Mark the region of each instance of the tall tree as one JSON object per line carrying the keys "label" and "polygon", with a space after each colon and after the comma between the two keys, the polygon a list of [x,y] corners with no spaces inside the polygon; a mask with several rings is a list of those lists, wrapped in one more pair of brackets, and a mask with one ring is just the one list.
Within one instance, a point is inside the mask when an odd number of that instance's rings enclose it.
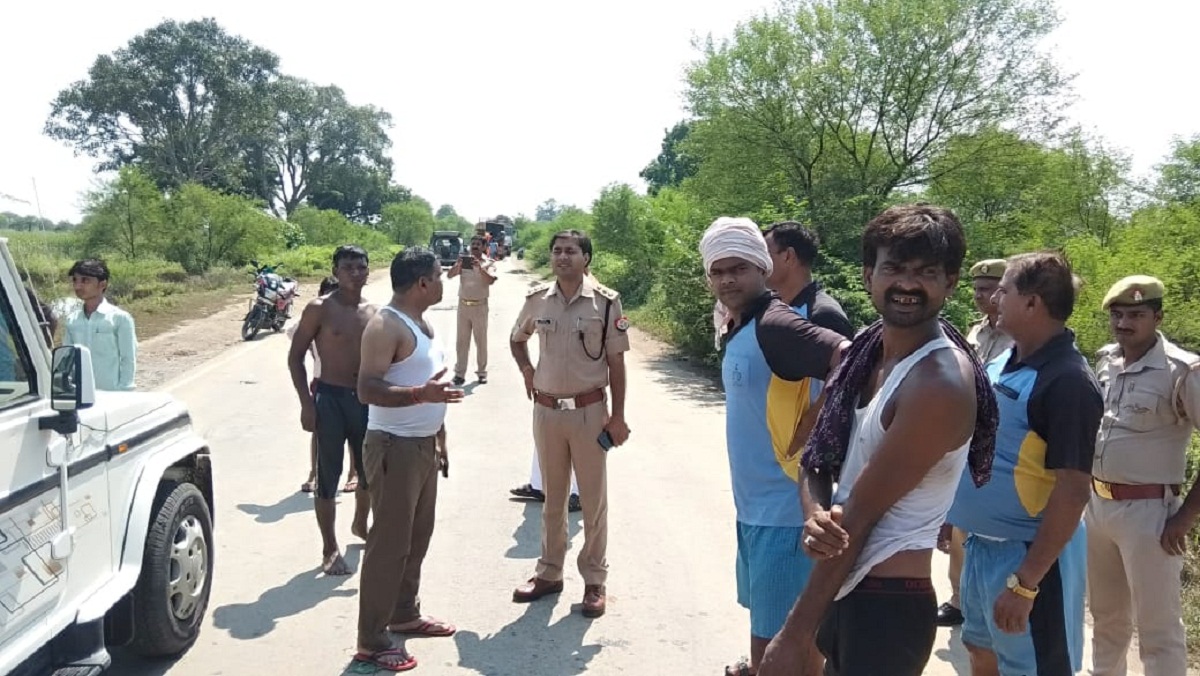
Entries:
{"label": "tall tree", "polygon": [[1173,139],[1171,152],[1167,159],[1156,167],[1159,174],[1155,192],[1157,197],[1164,202],[1192,203],[1200,199],[1200,134],[1187,139],[1177,137]]}
{"label": "tall tree", "polygon": [[161,187],[175,187],[192,182],[228,191],[243,186],[242,140],[266,115],[268,84],[277,74],[278,58],[272,53],[225,31],[212,18],[181,23],[170,19],[131,40],[127,46],[97,58],[86,78],[57,94],[44,132],[99,160],[97,170],[112,170],[130,164],[137,164]]}
{"label": "tall tree", "polygon": [[374,176],[391,176],[392,163],[386,153],[391,144],[386,129],[391,126],[390,114],[370,106],[355,106],[348,103],[342,90],[335,86],[317,86],[301,79],[285,76],[270,84],[270,106],[274,121],[260,130],[264,135],[248,157],[251,168],[251,183],[258,197],[262,198],[276,215],[287,218],[315,192],[340,190],[348,186],[356,188],[355,206],[361,208],[362,198],[376,188]]}
{"label": "tall tree", "polygon": [[688,154],[684,144],[691,130],[691,124],[686,121],[677,122],[671,129],[666,130],[660,154],[640,172],[639,176],[647,182],[649,194],[654,195],[664,187],[680,185],[684,179],[695,174],[697,167],[696,159]]}
{"label": "tall tree", "polygon": [[744,187],[747,179],[728,175],[743,166],[768,198],[781,185],[805,205],[825,240],[852,256],[858,228],[885,203],[896,189],[918,186],[934,178],[928,161],[950,137],[998,126],[1017,130],[1050,128],[1057,119],[1068,82],[1038,44],[1060,21],[1048,0],[784,0],[780,10],[740,25],[730,40],[701,44],[702,56],[688,71],[688,104],[699,125],[694,149],[701,164],[698,176],[709,191]]}
{"label": "tall tree", "polygon": [[164,241],[164,207],[162,195],[151,179],[136,167],[120,168],[117,179],[108,183],[88,196],[82,226],[86,251],[114,251],[129,260],[159,254]]}

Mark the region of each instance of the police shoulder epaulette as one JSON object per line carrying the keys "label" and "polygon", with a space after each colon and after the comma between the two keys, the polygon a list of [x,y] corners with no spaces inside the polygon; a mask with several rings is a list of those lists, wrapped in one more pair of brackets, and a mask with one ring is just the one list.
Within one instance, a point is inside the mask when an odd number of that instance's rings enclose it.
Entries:
{"label": "police shoulder epaulette", "polygon": [[1194,370],[1200,370],[1200,355],[1188,351],[1168,341],[1164,346],[1164,351],[1167,357],[1180,363],[1187,369]]}
{"label": "police shoulder epaulette", "polygon": [[619,294],[617,291],[602,285],[598,284],[596,286],[596,292],[610,300],[614,300],[618,298]]}
{"label": "police shoulder epaulette", "polygon": [[527,291],[526,296],[528,298],[544,292],[550,288],[550,284],[545,282],[541,282],[543,283],[538,283],[533,286]]}
{"label": "police shoulder epaulette", "polygon": [[1119,349],[1119,345],[1112,343],[1114,344],[1109,344],[1102,347],[1095,353],[1097,360],[1107,358],[1113,356]]}

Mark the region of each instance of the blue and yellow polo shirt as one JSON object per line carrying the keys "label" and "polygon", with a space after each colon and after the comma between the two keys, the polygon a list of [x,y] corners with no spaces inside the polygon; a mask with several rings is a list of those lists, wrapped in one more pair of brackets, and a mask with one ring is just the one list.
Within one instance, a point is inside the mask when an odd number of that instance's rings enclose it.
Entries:
{"label": "blue and yellow polo shirt", "polygon": [[1075,346],[1073,331],[1065,330],[1027,358],[1019,362],[1012,347],[985,366],[997,398],[999,421],[991,481],[976,489],[969,472],[964,473],[947,520],[964,531],[991,537],[1032,542],[1040,525],[1043,511],[1055,484],[1055,470],[1070,469],[1091,473],[1097,431],[1103,414],[1102,392],[1087,362]]}
{"label": "blue and yellow polo shirt", "polygon": [[798,422],[814,399],[812,379],[825,379],[833,352],[845,339],[840,335],[809,322],[772,292],[763,296],[746,311],[739,325],[725,336],[722,375],[726,398],[726,435],[737,520],[746,525],[800,527],[803,521],[797,490],[798,458],[785,455]]}

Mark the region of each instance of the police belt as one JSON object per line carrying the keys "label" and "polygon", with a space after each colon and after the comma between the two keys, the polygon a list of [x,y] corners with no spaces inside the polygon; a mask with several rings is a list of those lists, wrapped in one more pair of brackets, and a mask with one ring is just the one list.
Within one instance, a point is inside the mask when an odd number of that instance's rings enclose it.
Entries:
{"label": "police belt", "polygon": [[1180,484],[1125,484],[1106,482],[1093,477],[1092,482],[1093,491],[1102,498],[1110,500],[1124,500],[1161,499],[1166,496],[1168,490],[1174,497],[1180,494],[1181,488]]}
{"label": "police belt", "polygon": [[464,299],[459,298],[459,304],[462,306],[466,306],[468,307],[481,305],[487,303],[487,299],[474,300]]}
{"label": "police belt", "polygon": [[603,387],[576,396],[559,398],[536,391],[534,395],[534,401],[543,406],[557,410],[576,410],[603,401],[605,394]]}

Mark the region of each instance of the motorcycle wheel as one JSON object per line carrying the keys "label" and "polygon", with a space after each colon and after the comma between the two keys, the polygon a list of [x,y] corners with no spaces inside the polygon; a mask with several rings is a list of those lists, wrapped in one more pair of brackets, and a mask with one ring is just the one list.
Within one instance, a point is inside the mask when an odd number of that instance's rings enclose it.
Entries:
{"label": "motorcycle wheel", "polygon": [[255,338],[260,329],[260,324],[261,310],[256,306],[250,310],[243,322],[241,333],[243,340],[248,341]]}

